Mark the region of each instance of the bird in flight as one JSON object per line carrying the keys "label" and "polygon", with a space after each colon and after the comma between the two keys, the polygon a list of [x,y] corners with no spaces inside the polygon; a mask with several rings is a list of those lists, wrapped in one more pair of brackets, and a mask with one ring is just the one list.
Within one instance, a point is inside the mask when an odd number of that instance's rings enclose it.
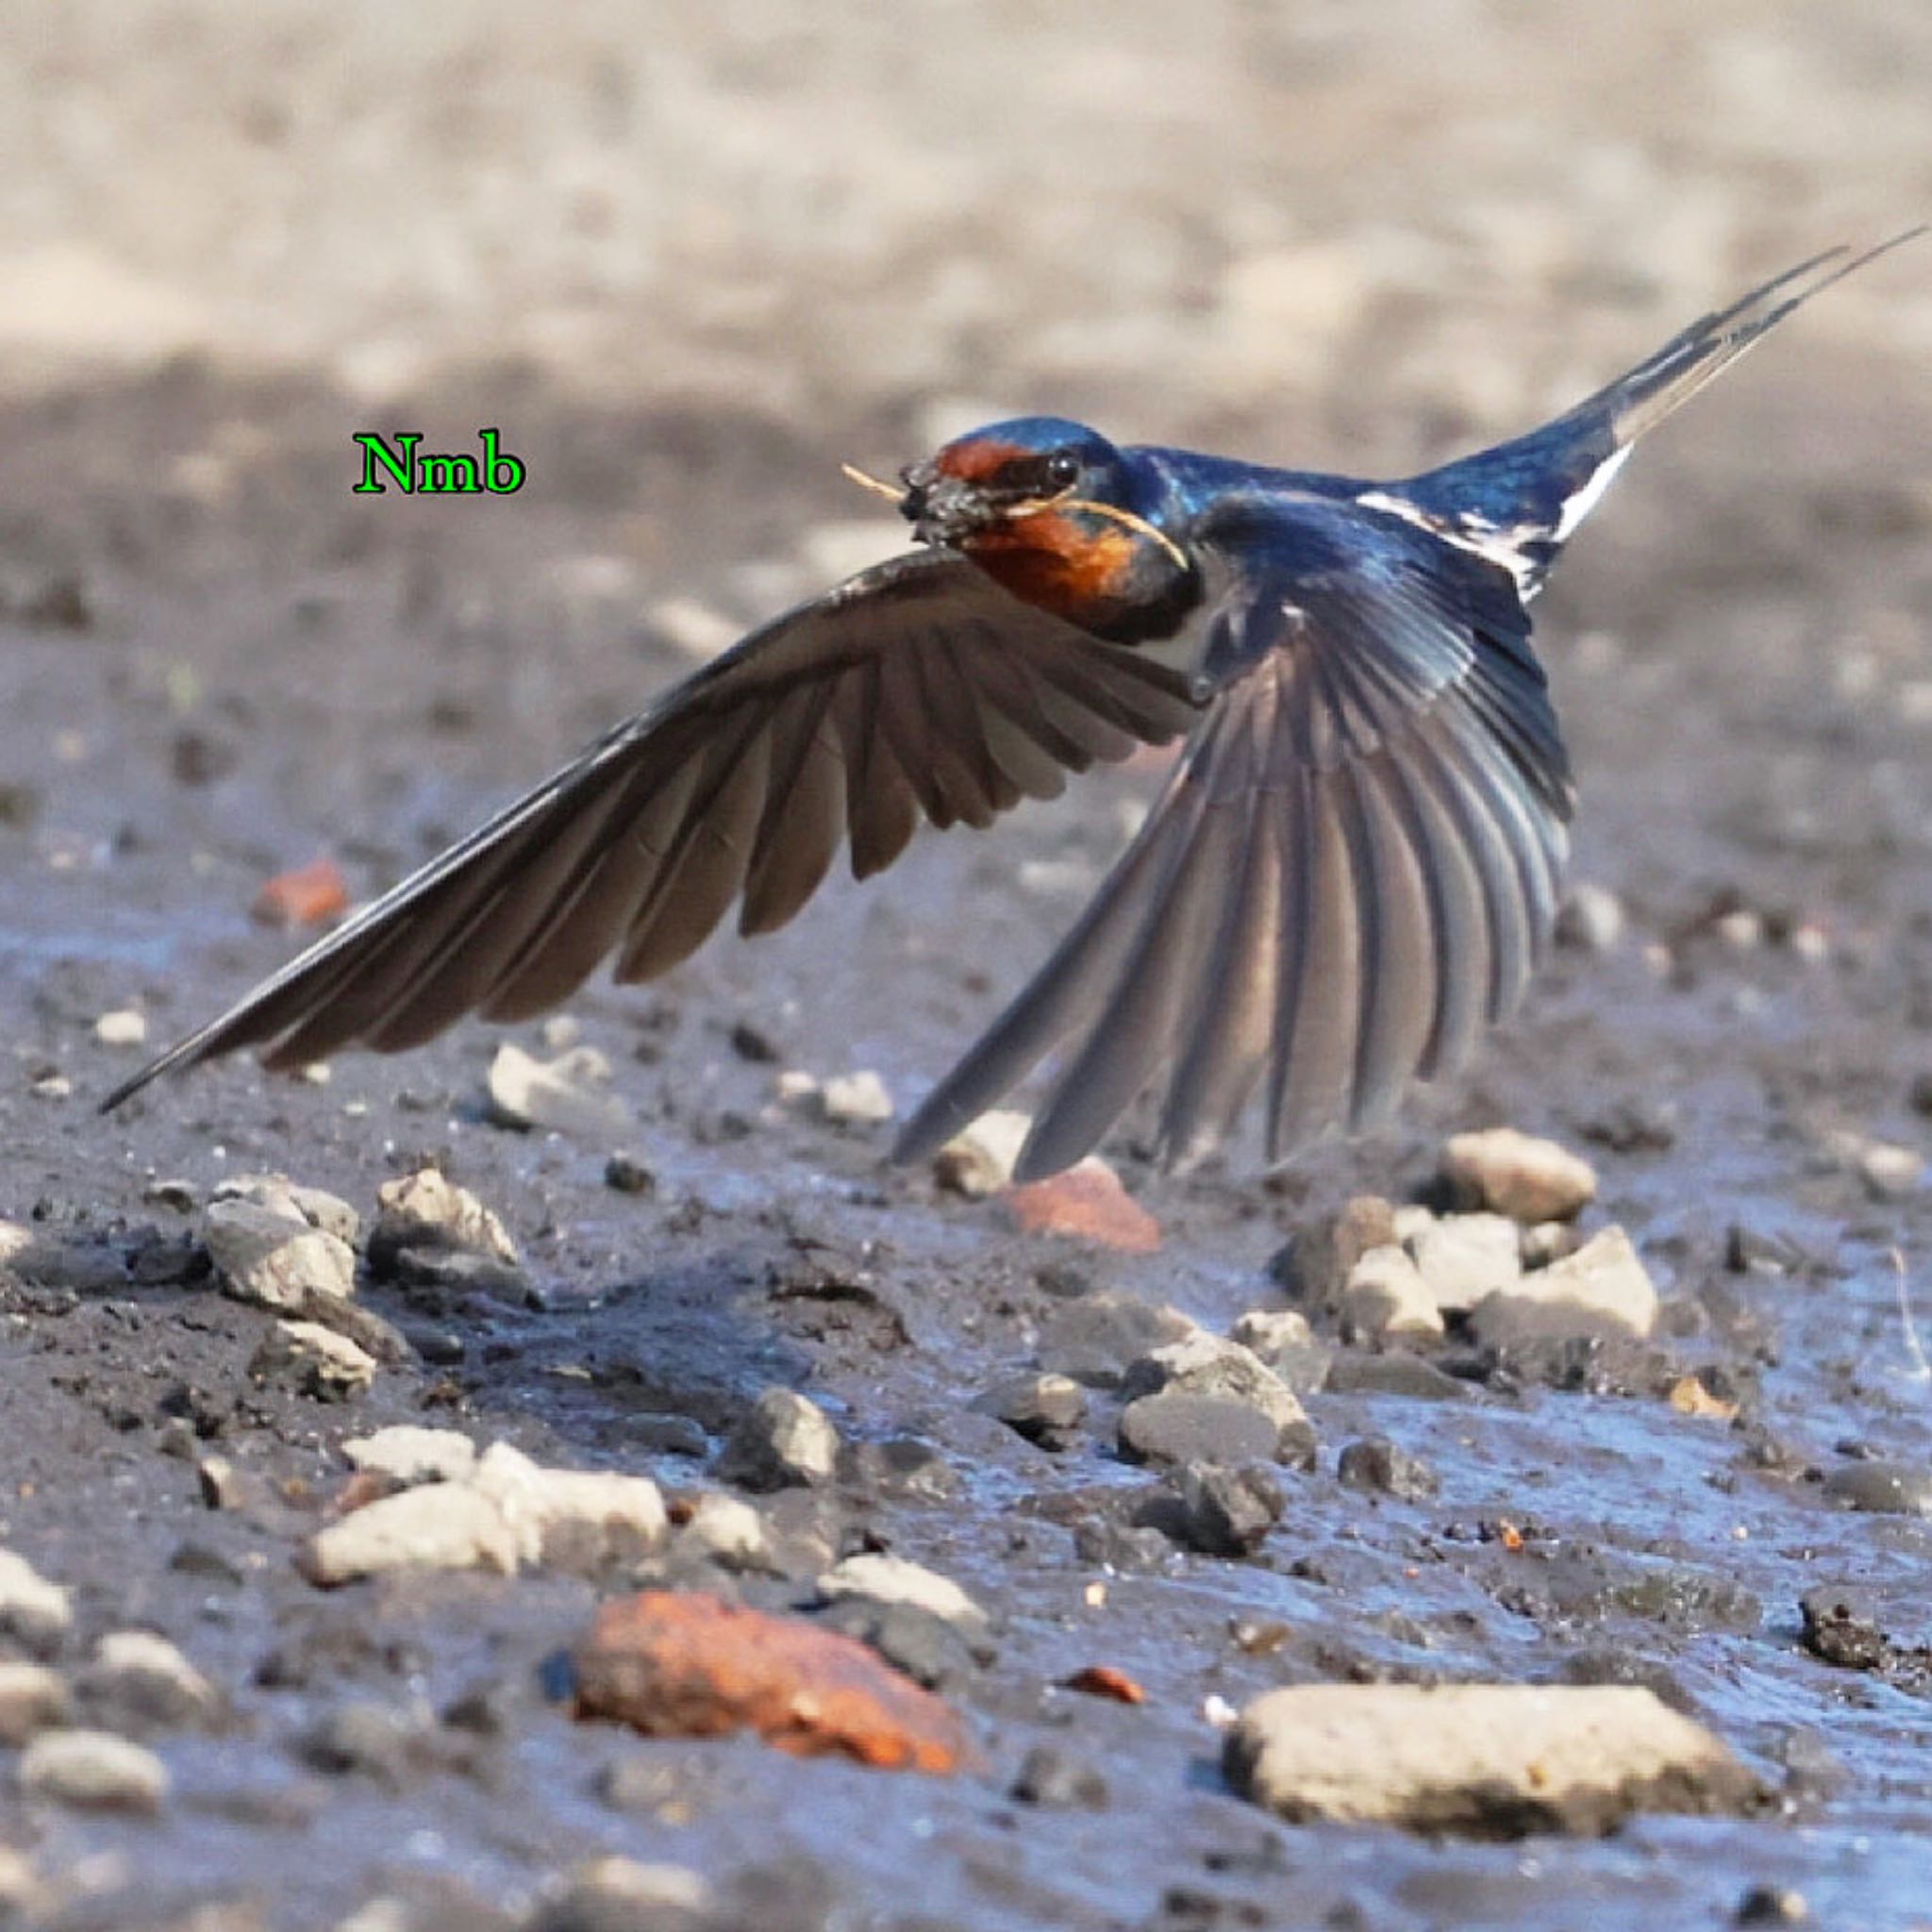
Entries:
{"label": "bird in flight", "polygon": [[913,1115],[894,1152],[920,1158],[1056,1057],[1016,1173],[1038,1178],[1083,1158],[1144,1091],[1156,1095],[1159,1156],[1184,1165],[1214,1147],[1258,1097],[1270,1165],[1334,1127],[1360,1133],[1387,1121],[1410,1083],[1452,1071],[1521,996],[1555,926],[1575,791],[1530,628],[1530,602],[1635,442],[1809,298],[1923,228],[1859,255],[1832,249],[1699,320],[1616,381],[1530,434],[1403,481],[1372,482],[1109,441],[1074,422],[1032,416],[960,436],[887,486],[918,545],[768,623],[338,927],[108,1095],[106,1111],[161,1075],[252,1045],[271,1068],[294,1068],[355,1044],[392,1053],[423,1043],[466,1014],[519,1022],[567,998],[608,956],[620,982],[655,979],[689,957],[736,904],[741,934],[778,929],[804,907],[844,844],[859,879],[890,866],[921,824],[985,827],[1024,798],[1058,795],[1068,773],[1180,739],[1183,747],[1140,830],[1058,949]]}

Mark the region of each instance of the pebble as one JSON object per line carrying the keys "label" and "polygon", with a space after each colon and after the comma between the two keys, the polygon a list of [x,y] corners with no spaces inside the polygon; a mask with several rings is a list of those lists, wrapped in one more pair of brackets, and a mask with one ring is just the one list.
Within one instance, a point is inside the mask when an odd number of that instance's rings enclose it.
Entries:
{"label": "pebble", "polygon": [[1571,1219],[1595,1197],[1598,1180],[1588,1163],[1557,1143],[1505,1127],[1453,1136],[1442,1150],[1440,1176],[1462,1207],[1488,1208],[1524,1224]]}
{"label": "pebble", "polygon": [[1269,1691],[1247,1706],[1227,1737],[1223,1766],[1236,1790],[1291,1821],[1326,1820],[1393,1824],[1423,1832],[1517,1837],[1534,1828],[1601,1835],[1636,1811],[1663,1808],[1707,1812],[1746,1810],[1762,1798],[1759,1785],[1710,1731],[1669,1708],[1648,1690],[1624,1687],[1353,1684],[1296,1686]]}
{"label": "pebble", "polygon": [[634,1124],[630,1108],[619,1096],[597,1089],[610,1078],[610,1062],[592,1046],[573,1047],[549,1061],[540,1060],[511,1041],[504,1041],[491,1061],[487,1083],[492,1115],[501,1124],[521,1128],[538,1127],[590,1141],[608,1141],[627,1132]]}
{"label": "pebble", "polygon": [[258,1348],[247,1368],[254,1379],[285,1382],[321,1402],[344,1402],[368,1391],[377,1374],[377,1360],[358,1342],[317,1322],[282,1320]]}
{"label": "pebble", "polygon": [[768,1388],[741,1418],[723,1445],[716,1469],[720,1478],[754,1491],[770,1491],[794,1486],[821,1486],[830,1482],[836,1473],[841,1439],[825,1412],[808,1397],[787,1388]]}
{"label": "pebble", "polygon": [[1196,1333],[1198,1324],[1175,1308],[1114,1291],[1098,1291],[1066,1302],[1053,1310],[1041,1324],[1038,1355],[1043,1370],[1063,1374],[1091,1388],[1116,1388],[1133,1362],[1153,1351]]}
{"label": "pebble", "polygon": [[1297,1226],[1287,1244],[1270,1260],[1269,1272],[1292,1299],[1308,1308],[1326,1310],[1338,1306],[1357,1263],[1371,1250],[1397,1244],[1396,1210],[1382,1197],[1366,1195],[1352,1197],[1338,1213],[1311,1219]]}
{"label": "pebble", "polygon": [[1790,1926],[1807,1924],[1811,1919],[1810,1908],[1803,1894],[1794,1889],[1766,1884],[1753,1884],[1743,1892],[1733,1914],[1732,1923],[1740,1926]]}
{"label": "pebble", "polygon": [[1268,1467],[1253,1463],[1241,1466],[1191,1465],[1178,1471],[1171,1486],[1175,1506],[1169,1529],[1176,1541],[1200,1554],[1224,1557],[1245,1557],[1257,1547],[1284,1512],[1285,1499],[1278,1480]]}
{"label": "pebble", "polygon": [[208,1724],[220,1714],[222,1701],[211,1683],[171,1641],[148,1630],[127,1629],[102,1636],[93,1658],[77,1679],[76,1691],[94,1722],[120,1734]]}
{"label": "pebble", "polygon": [[1048,1372],[1020,1374],[1001,1381],[983,1393],[973,1405],[978,1412],[991,1415],[1027,1441],[1051,1451],[1060,1452],[1073,1445],[1086,1410],[1087,1397],[1080,1384],[1068,1375]]}
{"label": "pebble", "polygon": [[990,1622],[987,1613],[957,1582],[906,1558],[883,1553],[862,1553],[845,1558],[819,1576],[816,1588],[827,1602],[856,1595],[887,1604],[903,1604],[918,1607],[970,1634],[984,1633]]}
{"label": "pebble", "polygon": [[425,1752],[434,1720],[421,1707],[400,1707],[359,1697],[324,1714],[301,1740],[301,1757],[313,1768],[331,1775],[364,1774],[391,1791],[401,1788]]}
{"label": "pebble", "polygon": [[818,1626],[857,1640],[926,1690],[946,1693],[958,1692],[969,1686],[980,1659],[991,1661],[994,1653],[982,1637],[970,1636],[957,1624],[914,1604],[884,1602],[862,1595],[836,1599],[815,1621]]}
{"label": "pebble", "polygon": [[1608,1331],[1641,1339],[1650,1336],[1660,1309],[1657,1292],[1626,1232],[1613,1225],[1601,1231],[1570,1256],[1524,1275],[1513,1288],[1488,1295],[1470,1313],[1470,1327],[1478,1344],[1498,1349],[1524,1341],[1593,1338]]}
{"label": "pebble", "polygon": [[351,1439],[342,1444],[342,1454],[355,1469],[384,1474],[406,1486],[423,1482],[457,1480],[468,1476],[475,1467],[477,1452],[475,1442],[461,1432],[406,1424],[383,1427],[365,1437]]}
{"label": "pebble", "polygon": [[1891,1659],[1893,1647],[1880,1625],[1872,1605],[1857,1591],[1828,1585],[1807,1591],[1800,1600],[1804,1647],[1821,1659],[1840,1667],[1861,1671],[1882,1670]]}
{"label": "pebble", "polygon": [[1032,1124],[1032,1116],[1016,1110],[996,1109],[981,1115],[942,1146],[933,1158],[932,1172],[937,1185],[971,1199],[983,1198],[1011,1186],[1015,1165]]}
{"label": "pebble", "polygon": [[763,1571],[775,1567],[770,1532],[758,1509],[741,1498],[715,1492],[699,1496],[677,1533],[678,1547],[708,1557],[727,1569]]}
{"label": "pebble", "polygon": [[1335,1351],[1315,1336],[1307,1317],[1296,1309],[1256,1309],[1241,1314],[1229,1331],[1232,1340],[1250,1350],[1300,1397],[1322,1389]]}
{"label": "pebble", "polygon": [[1374,1436],[1345,1445],[1339,1457],[1338,1477],[1345,1488],[1386,1494],[1406,1501],[1421,1501],[1437,1495],[1441,1482],[1434,1469],[1422,1458],[1403,1451],[1386,1437]]}
{"label": "pebble", "polygon": [[57,1650],[72,1625],[73,1616],[68,1590],[42,1577],[25,1557],[0,1547],[0,1636],[10,1638],[32,1655],[44,1657]]}
{"label": "pebble", "polygon": [[1230,1397],[1163,1391],[1135,1399],[1124,1407],[1118,1423],[1118,1444],[1123,1455],[1133,1460],[1154,1464],[1234,1463],[1274,1458],[1282,1446],[1282,1431],[1264,1410]]}
{"label": "pebble", "polygon": [[551,1895],[540,1901],[521,1932],[698,1932],[718,1923],[711,1910],[712,1896],[708,1882],[698,1873],[677,1865],[646,1863],[615,1855],[597,1858],[574,1873]]}
{"label": "pebble", "polygon": [[1030,1748],[1020,1766],[1008,1793],[1016,1801],[1046,1808],[1105,1808],[1108,1798],[1108,1785],[1102,1774],[1088,1762],[1048,1743]]}
{"label": "pebble", "polygon": [[498,1442],[483,1453],[470,1473],[455,1479],[425,1483],[375,1500],[317,1531],[300,1550],[298,1565],[310,1581],[325,1588],[394,1570],[482,1568],[509,1574],[525,1565],[580,1556],[588,1564],[658,1545],[667,1534],[668,1517],[657,1485],[641,1475],[542,1468],[508,1443]]}
{"label": "pebble", "polygon": [[1614,949],[1622,940],[1627,922],[1621,899],[1608,889],[1588,882],[1574,884],[1559,909],[1555,935],[1559,945],[1598,955]]}
{"label": "pebble", "polygon": [[1380,1354],[1346,1349],[1337,1354],[1324,1387],[1326,1393],[1387,1395],[1414,1400],[1460,1402],[1472,1399],[1469,1385],[1430,1361],[1406,1352]]}
{"label": "pebble", "polygon": [[1355,1263],[1340,1301],[1344,1335],[1350,1341],[1380,1345],[1396,1339],[1427,1340],[1440,1339],[1445,1330],[1441,1313],[1417,1265],[1403,1248],[1391,1244],[1371,1249]]}
{"label": "pebble", "polygon": [[390,1181],[378,1188],[378,1215],[367,1244],[371,1270],[380,1278],[392,1279],[405,1270],[404,1257],[414,1251],[479,1254],[514,1270],[520,1267],[520,1255],[502,1221],[468,1190],[456,1185],[436,1168],[425,1168],[413,1174]]}
{"label": "pebble", "polygon": [[93,1030],[96,1040],[103,1044],[115,1047],[137,1047],[146,1042],[148,1029],[145,1015],[136,1008],[105,1011],[95,1021]]}
{"label": "pebble", "polygon": [[57,1671],[38,1662],[0,1660],[0,1747],[17,1748],[41,1732],[66,1724],[71,1702],[66,1681]]}
{"label": "pebble", "polygon": [[328,1305],[347,1302],[356,1286],[356,1255],[347,1241],[294,1214],[244,1198],[218,1198],[210,1203],[204,1219],[204,1240],[222,1290],[235,1299],[300,1317],[313,1316]]}
{"label": "pebble", "polygon": [[607,1160],[604,1172],[605,1185],[616,1192],[636,1196],[648,1196],[657,1193],[658,1182],[656,1173],[636,1155],[621,1150],[611,1154]]}
{"label": "pebble", "polygon": [[861,1070],[825,1079],[820,1091],[820,1106],[825,1119],[838,1124],[871,1125],[890,1121],[895,1113],[894,1102],[880,1076],[872,1070]]}
{"label": "pebble", "polygon": [[1283,1438],[1302,1435],[1312,1445],[1312,1429],[1295,1393],[1249,1348],[1198,1327],[1185,1337],[1147,1352],[1130,1364],[1122,1381],[1120,1392],[1125,1402],[1157,1393],[1224,1398],[1262,1413]]}
{"label": "pebble", "polygon": [[1918,1465],[1891,1459],[1871,1459],[1849,1462],[1832,1471],[1824,1480],[1824,1493],[1833,1501],[1862,1512],[1925,1516],[1932,1515],[1932,1471]]}
{"label": "pebble", "polygon": [[300,1220],[353,1246],[360,1233],[360,1216],[349,1203],[329,1192],[291,1181],[287,1175],[271,1173],[230,1176],[214,1186],[210,1201],[244,1200]]}
{"label": "pebble", "polygon": [[163,1761],[148,1748],[108,1732],[90,1729],[44,1731],[26,1745],[18,1763],[17,1775],[22,1792],[26,1798],[56,1802],[81,1808],[152,1813],[159,1809],[170,1790],[170,1777]]}
{"label": "pebble", "polygon": [[1496,1213],[1481,1212],[1432,1220],[1406,1245],[1439,1311],[1467,1311],[1487,1293],[1513,1285],[1523,1274],[1522,1233],[1516,1222]]}

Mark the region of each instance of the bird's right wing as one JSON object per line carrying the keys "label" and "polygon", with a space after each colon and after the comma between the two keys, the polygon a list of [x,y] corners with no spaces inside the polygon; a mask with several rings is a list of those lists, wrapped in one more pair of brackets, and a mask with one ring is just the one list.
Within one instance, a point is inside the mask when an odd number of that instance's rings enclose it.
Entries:
{"label": "bird's right wing", "polygon": [[424,1042],[467,1011],[514,1021],[556,1005],[614,952],[619,980],[646,981],[686,958],[741,898],[740,930],[750,935],[780,927],[805,905],[848,838],[854,874],[868,877],[899,856],[921,821],[982,826],[1024,798],[1057,795],[1068,772],[1181,735],[1195,716],[1190,679],[1142,654],[1105,642],[1012,597],[958,555],[923,549],[869,570],[764,626],[323,939],[219,1017],[142,1069],[103,1103],[110,1109],[158,1074],[258,1043],[270,1067],[298,1066],[355,1042],[389,1052]]}
{"label": "bird's right wing", "polygon": [[908,1125],[897,1154],[918,1158],[998,1100],[1053,1050],[1061,1058],[1016,1170],[1022,1180],[1059,1171],[1088,1153],[1143,1089],[1160,1092],[1159,1146],[1166,1160],[1188,1161],[1216,1143],[1257,1088],[1266,1087],[1268,1158],[1278,1162],[1333,1124],[1358,1131],[1384,1121],[1410,1081],[1450,1069],[1519,996],[1554,926],[1572,798],[1568,766],[1524,609],[1508,573],[1393,517],[1344,502],[1237,503],[1202,535],[1230,558],[1233,582],[1215,619],[1206,667],[1219,690],[1143,825],[1071,934]]}

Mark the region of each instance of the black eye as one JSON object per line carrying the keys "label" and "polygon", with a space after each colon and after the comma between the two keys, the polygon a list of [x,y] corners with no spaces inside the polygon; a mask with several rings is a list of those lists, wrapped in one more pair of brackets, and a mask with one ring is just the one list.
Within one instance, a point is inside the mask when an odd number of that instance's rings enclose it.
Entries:
{"label": "black eye", "polygon": [[1062,451],[1051,455],[1046,461],[1046,474],[1053,487],[1064,489],[1073,486],[1080,476],[1080,462],[1072,453]]}

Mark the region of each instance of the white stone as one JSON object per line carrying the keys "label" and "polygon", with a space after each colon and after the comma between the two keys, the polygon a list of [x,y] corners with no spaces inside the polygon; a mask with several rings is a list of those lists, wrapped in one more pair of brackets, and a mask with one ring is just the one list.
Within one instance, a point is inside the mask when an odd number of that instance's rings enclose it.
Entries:
{"label": "white stone", "polygon": [[72,1625],[73,1616],[68,1590],[42,1577],[25,1559],[10,1550],[0,1548],[0,1632],[15,1637],[30,1650],[41,1651],[56,1648]]}
{"label": "white stone", "polygon": [[1019,1155],[1032,1125],[1032,1116],[1015,1110],[994,1109],[979,1116],[941,1147],[933,1158],[933,1175],[938,1184],[971,1199],[991,1195],[1010,1185]]}
{"label": "white stone", "polygon": [[360,1232],[360,1216],[349,1203],[325,1191],[294,1182],[285,1175],[272,1173],[231,1176],[215,1185],[210,1201],[244,1200],[308,1224],[353,1245]]}
{"label": "white stone", "polygon": [[511,1124],[551,1129],[587,1140],[601,1141],[622,1137],[634,1124],[630,1108],[614,1093],[596,1091],[610,1075],[609,1062],[596,1049],[586,1046],[574,1047],[547,1062],[539,1060],[511,1041],[501,1044],[491,1065],[488,1081],[491,1103],[498,1117]]}
{"label": "white stone", "polygon": [[1446,1143],[1441,1164],[1442,1176],[1465,1203],[1493,1210],[1524,1224],[1572,1218],[1596,1195],[1597,1178],[1589,1164],[1558,1144],[1506,1127],[1457,1135]]}
{"label": "white stone", "polygon": [[727,1568],[758,1570],[770,1567],[773,1554],[770,1537],[763,1518],[756,1507],[739,1497],[714,1492],[700,1496],[678,1533],[678,1546],[705,1554]]}
{"label": "white stone", "polygon": [[316,1532],[302,1548],[297,1563],[310,1581],[327,1588],[391,1571],[414,1569],[454,1570],[482,1568],[511,1575],[523,1561],[523,1546],[497,1502],[463,1482],[423,1485],[373,1502]]}
{"label": "white stone", "polygon": [[827,1121],[852,1124],[875,1124],[891,1120],[895,1110],[893,1100],[879,1075],[869,1069],[826,1078],[821,1091],[821,1106]]}
{"label": "white stone", "polygon": [[86,1677],[91,1684],[111,1684],[145,1679],[156,1685],[182,1712],[205,1719],[218,1710],[221,1701],[213,1686],[172,1641],[146,1630],[127,1629],[105,1634],[100,1640]]}
{"label": "white stone", "polygon": [[167,1797],[171,1781],[165,1765],[154,1752],[111,1733],[85,1728],[42,1732],[22,1752],[17,1774],[23,1794],[31,1799],[58,1802],[77,1807],[153,1812]]}
{"label": "white stone", "polygon": [[486,1255],[514,1266],[520,1262],[517,1248],[500,1219],[468,1190],[452,1183],[439,1169],[425,1168],[410,1175],[385,1182],[378,1190],[379,1216],[370,1241],[396,1249],[418,1245],[441,1246]]}
{"label": "white stone", "polygon": [[0,1747],[18,1748],[40,1732],[61,1725],[66,1720],[70,1703],[66,1681],[58,1672],[42,1663],[0,1659]]}
{"label": "white stone", "polygon": [[1402,1247],[1384,1244],[1362,1255],[1352,1269],[1341,1296],[1341,1310],[1345,1333],[1353,1340],[1376,1342],[1397,1336],[1439,1337],[1445,1331],[1442,1316],[1417,1266]]}
{"label": "white stone", "polygon": [[1541,1336],[1592,1335],[1608,1322],[1641,1339],[1655,1328],[1659,1306],[1658,1294],[1625,1231],[1615,1225],[1604,1229],[1574,1253],[1524,1275],[1513,1287],[1484,1298],[1471,1313],[1471,1326],[1479,1342],[1531,1333]]}
{"label": "white stone", "polygon": [[397,1424],[343,1443],[343,1454],[354,1468],[385,1474],[403,1484],[456,1480],[469,1475],[475,1466],[478,1455],[473,1440],[458,1431]]}
{"label": "white stone", "polygon": [[1520,1232],[1516,1223],[1500,1214],[1482,1212],[1435,1220],[1407,1246],[1440,1311],[1467,1309],[1488,1293],[1512,1285],[1523,1274]]}
{"label": "white stone", "polygon": [[987,1613],[958,1584],[911,1560],[888,1554],[865,1553],[844,1558],[816,1579],[819,1591],[827,1601],[855,1596],[883,1603],[906,1605],[921,1608],[961,1629],[982,1631],[988,1624]]}
{"label": "white stone", "polygon": [[1119,1391],[1124,1403],[1156,1392],[1221,1397],[1243,1403],[1262,1412],[1279,1430],[1306,1423],[1306,1412],[1292,1390],[1249,1347],[1197,1327],[1181,1339],[1151,1351],[1129,1363]]}
{"label": "white stone", "polygon": [[147,1038],[147,1024],[144,1014],[135,1008],[106,1011],[97,1018],[93,1029],[96,1040],[108,1046],[132,1047],[143,1044]]}
{"label": "white stone", "polygon": [[1229,1778],[1243,1793],[1289,1819],[1391,1824],[1421,1830],[1477,1830],[1533,1807],[1567,1828],[1599,1832],[1650,1802],[1736,1807],[1752,1797],[1756,1783],[1712,1733],[1665,1706],[1647,1689],[1622,1686],[1407,1685],[1298,1685],[1265,1693],[1246,1707],[1225,1747]]}
{"label": "white stone", "polygon": [[223,1291],[235,1299],[300,1315],[320,1302],[347,1300],[355,1289],[356,1257],[353,1248],[338,1236],[311,1225],[308,1221],[242,1198],[212,1201],[205,1217],[205,1241]]}
{"label": "white stone", "polygon": [[250,1361],[251,1374],[291,1382],[323,1400],[344,1400],[366,1391],[373,1384],[378,1369],[375,1358],[357,1342],[332,1328],[317,1322],[280,1320]]}

